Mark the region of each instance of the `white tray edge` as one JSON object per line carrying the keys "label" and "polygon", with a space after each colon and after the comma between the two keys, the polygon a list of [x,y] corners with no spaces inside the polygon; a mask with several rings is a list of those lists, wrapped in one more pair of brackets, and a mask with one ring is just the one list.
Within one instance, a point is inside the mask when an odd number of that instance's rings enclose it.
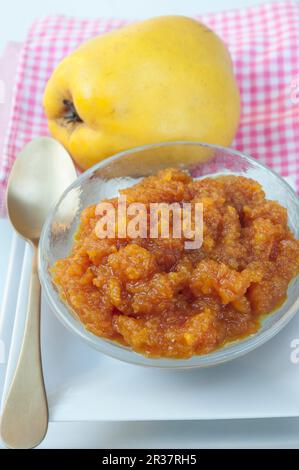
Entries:
{"label": "white tray edge", "polygon": [[15,319],[15,315],[17,303],[19,287],[21,278],[21,268],[23,263],[24,255],[25,243],[19,236],[14,233],[12,237],[12,241],[8,264],[6,280],[4,290],[3,298],[0,311],[0,338],[4,345],[4,351],[5,355],[4,362],[1,366],[3,372],[0,377],[0,397],[4,395],[2,393],[6,380],[6,373],[8,365],[12,335]]}

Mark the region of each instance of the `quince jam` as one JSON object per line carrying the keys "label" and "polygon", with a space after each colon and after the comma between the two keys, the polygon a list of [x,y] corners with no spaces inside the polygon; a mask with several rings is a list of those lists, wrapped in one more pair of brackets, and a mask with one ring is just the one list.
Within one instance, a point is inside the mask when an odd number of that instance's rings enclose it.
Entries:
{"label": "quince jam", "polygon": [[[299,273],[299,245],[287,225],[287,210],[277,202],[266,199],[262,187],[254,180],[239,176],[224,176],[194,180],[185,172],[174,169],[166,169],[121,192],[127,199],[127,203],[140,202],[149,207],[150,203],[160,202],[169,203],[200,202],[203,206],[203,243],[199,248],[186,249],[184,238],[167,237],[146,238],[99,238],[96,232],[96,226],[99,219],[95,204],[84,209],[71,252],[67,258],[58,260],[51,269],[53,280],[62,298],[75,313],[88,330],[101,337],[116,341],[148,357],[185,358],[213,351],[228,342],[240,339],[259,330],[261,318],[281,305],[285,299],[289,282]],[[117,198],[109,200],[117,209]]]}

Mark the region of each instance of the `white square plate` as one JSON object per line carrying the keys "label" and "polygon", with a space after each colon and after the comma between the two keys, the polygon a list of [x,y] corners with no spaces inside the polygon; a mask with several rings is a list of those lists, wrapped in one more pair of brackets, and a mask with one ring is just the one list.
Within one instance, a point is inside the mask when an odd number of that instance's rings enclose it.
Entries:
{"label": "white square plate", "polygon": [[[292,339],[299,338],[299,315],[292,320],[283,331],[265,345],[244,357],[223,365],[208,369],[188,370],[164,370],[144,368],[123,363],[107,357],[90,348],[63,327],[43,299],[42,306],[42,350],[44,371],[50,411],[50,420],[55,422],[66,421],[124,421],[227,419],[277,417],[299,417],[299,364],[293,364],[290,359]],[[31,261],[31,250],[26,246],[18,296],[16,313],[9,356],[4,390],[6,391],[15,367],[24,326],[25,308],[28,291]]]}

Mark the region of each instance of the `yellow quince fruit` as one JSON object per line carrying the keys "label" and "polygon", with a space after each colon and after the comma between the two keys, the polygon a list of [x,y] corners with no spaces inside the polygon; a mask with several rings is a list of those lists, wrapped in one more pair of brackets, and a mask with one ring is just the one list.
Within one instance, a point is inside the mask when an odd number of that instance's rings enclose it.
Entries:
{"label": "yellow quince fruit", "polygon": [[229,52],[218,36],[204,25],[190,18],[178,16],[165,16],[138,22],[90,40],[61,61],[54,71],[47,84],[44,96],[44,107],[48,122],[50,133],[65,146],[81,169],[86,169],[105,158],[122,150],[150,143],[181,140],[198,141],[228,146],[232,141],[237,129],[240,113],[240,99]]}

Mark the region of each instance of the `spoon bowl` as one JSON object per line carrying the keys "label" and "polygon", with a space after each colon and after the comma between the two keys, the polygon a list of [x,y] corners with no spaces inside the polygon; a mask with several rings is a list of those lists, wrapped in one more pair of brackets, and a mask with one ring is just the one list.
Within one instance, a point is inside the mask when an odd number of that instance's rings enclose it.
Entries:
{"label": "spoon bowl", "polygon": [[55,204],[65,188],[71,184],[76,176],[73,162],[64,147],[55,140],[49,137],[42,137],[29,142],[23,149],[16,160],[11,172],[8,183],[7,196],[7,206],[8,216],[15,230],[24,238],[28,241],[35,242],[39,239],[43,224],[49,212]]}

